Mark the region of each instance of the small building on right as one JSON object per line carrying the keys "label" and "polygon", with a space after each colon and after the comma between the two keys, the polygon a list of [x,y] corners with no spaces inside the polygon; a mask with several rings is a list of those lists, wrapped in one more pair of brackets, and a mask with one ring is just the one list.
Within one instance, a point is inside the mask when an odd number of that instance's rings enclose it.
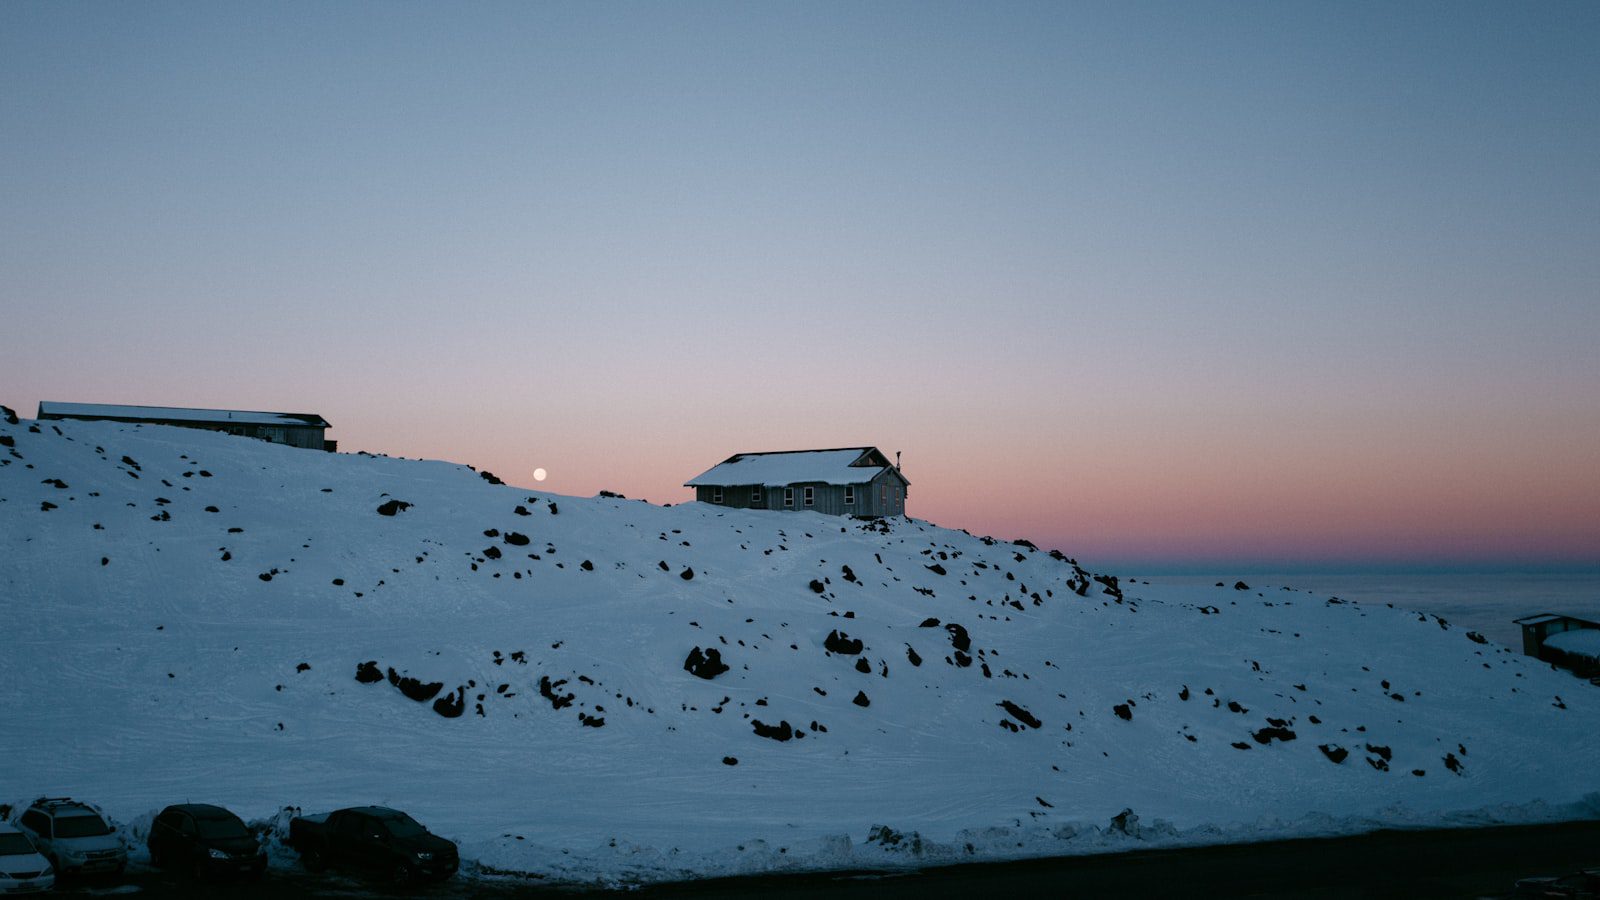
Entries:
{"label": "small building on right", "polygon": [[735,454],[684,484],[696,490],[696,501],[733,508],[785,511],[810,511],[833,515],[876,517],[904,515],[909,482],[900,470],[898,455],[892,464],[884,453],[875,447],[861,447]]}
{"label": "small building on right", "polygon": [[1523,650],[1525,654],[1573,671],[1584,677],[1600,676],[1600,623],[1562,614],[1541,613],[1513,620],[1522,628]]}

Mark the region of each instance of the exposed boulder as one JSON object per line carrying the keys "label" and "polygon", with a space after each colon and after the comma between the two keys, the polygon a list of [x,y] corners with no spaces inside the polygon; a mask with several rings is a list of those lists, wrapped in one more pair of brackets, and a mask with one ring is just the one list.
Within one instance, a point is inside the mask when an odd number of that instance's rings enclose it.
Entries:
{"label": "exposed boulder", "polygon": [[454,694],[445,694],[433,702],[433,710],[441,716],[447,718],[459,718],[465,710],[464,687],[459,687]]}
{"label": "exposed boulder", "polygon": [[1009,700],[1003,700],[996,705],[1002,707],[1011,716],[1030,728],[1037,729],[1042,728],[1042,722],[1027,709]]}
{"label": "exposed boulder", "polygon": [[710,648],[703,650],[697,646],[687,656],[683,668],[692,674],[703,679],[710,680],[723,673],[729,671],[729,666],[722,662],[720,651],[715,648]]}
{"label": "exposed boulder", "polygon": [[444,685],[440,682],[423,683],[418,679],[408,676],[401,676],[391,667],[388,671],[388,677],[391,683],[405,696],[417,702],[425,702],[434,698],[442,689]]}
{"label": "exposed boulder", "polygon": [[845,655],[854,655],[862,652],[864,645],[860,639],[850,639],[847,634],[834,630],[825,638],[824,646],[828,651]]}
{"label": "exposed boulder", "polygon": [[558,710],[570,705],[574,701],[575,697],[574,693],[558,694],[557,690],[568,682],[564,679],[554,682],[546,675],[540,677],[539,690],[541,695],[551,702],[552,708]]}
{"label": "exposed boulder", "polygon": [[1258,744],[1267,745],[1274,739],[1284,742],[1295,740],[1296,736],[1295,732],[1285,727],[1275,726],[1259,729],[1251,735]]}
{"label": "exposed boulder", "polygon": [[758,720],[751,719],[755,735],[781,742],[789,741],[795,736],[792,726],[785,720],[775,725],[768,725]]}

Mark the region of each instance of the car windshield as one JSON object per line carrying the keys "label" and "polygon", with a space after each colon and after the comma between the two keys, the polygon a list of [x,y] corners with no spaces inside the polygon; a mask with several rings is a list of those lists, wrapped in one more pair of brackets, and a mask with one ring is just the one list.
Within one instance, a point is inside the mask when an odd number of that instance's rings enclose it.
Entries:
{"label": "car windshield", "polygon": [[240,820],[231,816],[227,817],[207,818],[197,820],[200,837],[214,840],[244,838],[249,836],[249,832]]}
{"label": "car windshield", "polygon": [[75,838],[99,836],[110,834],[110,830],[105,823],[99,816],[91,815],[74,815],[57,818],[54,824],[54,837],[59,838]]}
{"label": "car windshield", "polygon": [[408,816],[402,814],[396,816],[383,818],[381,821],[391,835],[401,838],[408,838],[417,836],[425,833],[425,829],[419,824]]}
{"label": "car windshield", "polygon": [[22,855],[36,852],[31,843],[25,835],[15,832],[0,833],[0,855]]}

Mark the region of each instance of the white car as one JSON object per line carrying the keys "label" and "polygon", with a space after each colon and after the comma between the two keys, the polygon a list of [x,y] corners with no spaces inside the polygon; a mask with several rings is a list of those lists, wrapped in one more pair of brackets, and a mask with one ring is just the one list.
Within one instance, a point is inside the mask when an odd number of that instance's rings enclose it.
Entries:
{"label": "white car", "polygon": [[66,798],[39,798],[23,812],[16,823],[20,830],[27,834],[59,875],[122,872],[127,865],[127,852],[114,826],[93,806]]}
{"label": "white car", "polygon": [[10,895],[50,890],[54,886],[55,876],[52,866],[37,850],[28,836],[9,823],[0,820],[0,894]]}

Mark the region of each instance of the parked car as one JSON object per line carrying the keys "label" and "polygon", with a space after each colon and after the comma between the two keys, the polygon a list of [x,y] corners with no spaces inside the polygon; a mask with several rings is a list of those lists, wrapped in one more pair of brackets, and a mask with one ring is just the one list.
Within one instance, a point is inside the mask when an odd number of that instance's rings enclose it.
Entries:
{"label": "parked car", "polygon": [[153,821],[147,841],[152,864],[158,867],[182,866],[198,880],[222,876],[260,877],[268,863],[264,847],[237,816],[223,807],[205,804],[180,804],[166,807]]}
{"label": "parked car", "polygon": [[127,852],[114,826],[92,805],[67,798],[40,798],[32,803],[17,820],[17,826],[30,837],[35,845],[50,863],[58,876],[95,873],[122,872],[127,865]]}
{"label": "parked car", "polygon": [[50,890],[55,885],[55,875],[52,866],[38,850],[27,835],[11,824],[0,820],[0,894],[11,895]]}
{"label": "parked car", "polygon": [[290,822],[289,843],[300,855],[307,868],[316,871],[330,865],[362,869],[385,876],[400,884],[420,879],[446,879],[460,868],[456,844],[432,834],[405,813],[387,808],[369,806],[343,809],[320,815],[293,817]]}
{"label": "parked car", "polygon": [[1566,900],[1600,900],[1600,866],[1559,877],[1532,877],[1520,879],[1515,884],[1515,897],[1562,898]]}

